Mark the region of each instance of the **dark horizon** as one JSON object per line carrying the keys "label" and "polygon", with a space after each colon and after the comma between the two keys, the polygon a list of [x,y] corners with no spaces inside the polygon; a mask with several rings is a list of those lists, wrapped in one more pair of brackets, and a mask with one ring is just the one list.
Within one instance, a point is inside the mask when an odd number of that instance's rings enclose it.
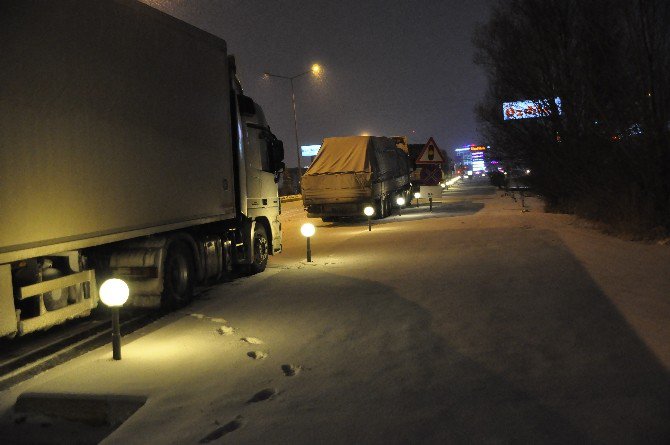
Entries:
{"label": "dark horizon", "polygon": [[289,80],[262,78],[264,72],[288,76],[294,76],[309,69],[314,62],[323,66],[325,74],[320,81],[308,75],[294,80],[300,145],[320,144],[325,137],[367,134],[382,136],[408,136],[410,143],[424,143],[432,136],[439,147],[453,156],[454,147],[485,142],[479,137],[473,109],[486,87],[484,74],[473,62],[472,30],[487,17],[487,0],[463,3],[454,1],[434,2],[425,0],[409,2],[375,0],[364,2],[347,0],[333,4],[324,0],[281,2],[244,2],[236,0],[203,0],[195,4],[178,0],[143,0],[149,4],[226,40],[229,53],[236,55],[239,76],[247,93],[263,107],[270,126],[285,145],[287,167],[297,166],[293,114]]}

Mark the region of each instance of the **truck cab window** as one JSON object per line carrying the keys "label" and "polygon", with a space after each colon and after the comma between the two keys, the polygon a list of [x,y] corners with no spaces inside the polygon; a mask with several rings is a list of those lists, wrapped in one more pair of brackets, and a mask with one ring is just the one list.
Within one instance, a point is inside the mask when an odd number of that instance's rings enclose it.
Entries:
{"label": "truck cab window", "polygon": [[264,129],[255,126],[247,125],[251,151],[250,162],[253,167],[266,172],[272,172],[270,164],[269,149],[268,140],[269,142],[268,132]]}

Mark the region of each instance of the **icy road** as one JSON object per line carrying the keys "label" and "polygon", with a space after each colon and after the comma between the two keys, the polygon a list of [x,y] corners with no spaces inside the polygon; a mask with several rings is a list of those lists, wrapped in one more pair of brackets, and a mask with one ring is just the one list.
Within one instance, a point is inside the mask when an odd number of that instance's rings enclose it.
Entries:
{"label": "icy road", "polygon": [[[111,361],[111,348],[96,350],[0,393],[3,439],[70,443],[74,441],[132,444],[163,443],[309,444],[526,443],[670,443],[670,246],[624,241],[598,233],[566,215],[544,214],[539,200],[527,199],[528,212],[521,212],[521,203],[485,184],[469,183],[453,186],[430,213],[426,201],[384,221],[374,221],[371,233],[366,222],[333,224],[311,219],[318,228],[312,242],[313,263],[305,262],[305,241],[298,228],[307,219],[298,201],[283,205],[284,253],[272,258],[266,273],[214,286],[192,305],[124,339],[122,362]],[[145,401],[131,416],[120,416],[110,427],[60,420],[60,415],[19,414],[12,410],[18,396],[33,393],[68,395],[138,397]],[[60,406],[61,413],[82,408],[76,403]]]}

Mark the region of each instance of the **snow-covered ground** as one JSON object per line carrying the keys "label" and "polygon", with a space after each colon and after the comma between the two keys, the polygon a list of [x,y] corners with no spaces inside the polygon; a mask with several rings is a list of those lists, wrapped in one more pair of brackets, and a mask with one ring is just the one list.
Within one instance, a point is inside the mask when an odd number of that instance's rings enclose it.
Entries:
{"label": "snow-covered ground", "polygon": [[[305,262],[305,241],[298,226],[307,220],[298,201],[284,204],[284,253],[272,259],[266,273],[211,287],[197,302],[125,338],[122,361],[111,360],[111,346],[96,350],[0,393],[2,443],[73,443],[102,442],[111,444],[184,443],[547,443],[670,443],[670,246],[622,241],[588,229],[568,215],[543,214],[539,200],[525,200],[531,211],[521,213],[521,203],[484,184],[456,184],[429,213],[425,202],[367,228],[366,222],[332,224],[310,219],[318,227],[312,242],[313,263]],[[117,428],[87,425],[50,416],[15,413],[13,406],[19,395],[30,393],[133,396],[147,402]],[[53,404],[60,412],[110,410],[97,402],[86,409],[80,399],[71,406]]]}

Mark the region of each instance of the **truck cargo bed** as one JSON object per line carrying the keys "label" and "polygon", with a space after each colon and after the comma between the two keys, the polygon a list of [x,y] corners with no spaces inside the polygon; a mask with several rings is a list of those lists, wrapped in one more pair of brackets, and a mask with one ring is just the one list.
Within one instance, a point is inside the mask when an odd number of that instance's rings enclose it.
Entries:
{"label": "truck cargo bed", "polygon": [[99,236],[111,240],[235,216],[235,210],[228,66],[225,42],[138,2],[90,1],[41,2],[8,0],[0,4],[0,144],[0,262],[12,261],[18,251],[64,242],[72,249],[95,244]]}

